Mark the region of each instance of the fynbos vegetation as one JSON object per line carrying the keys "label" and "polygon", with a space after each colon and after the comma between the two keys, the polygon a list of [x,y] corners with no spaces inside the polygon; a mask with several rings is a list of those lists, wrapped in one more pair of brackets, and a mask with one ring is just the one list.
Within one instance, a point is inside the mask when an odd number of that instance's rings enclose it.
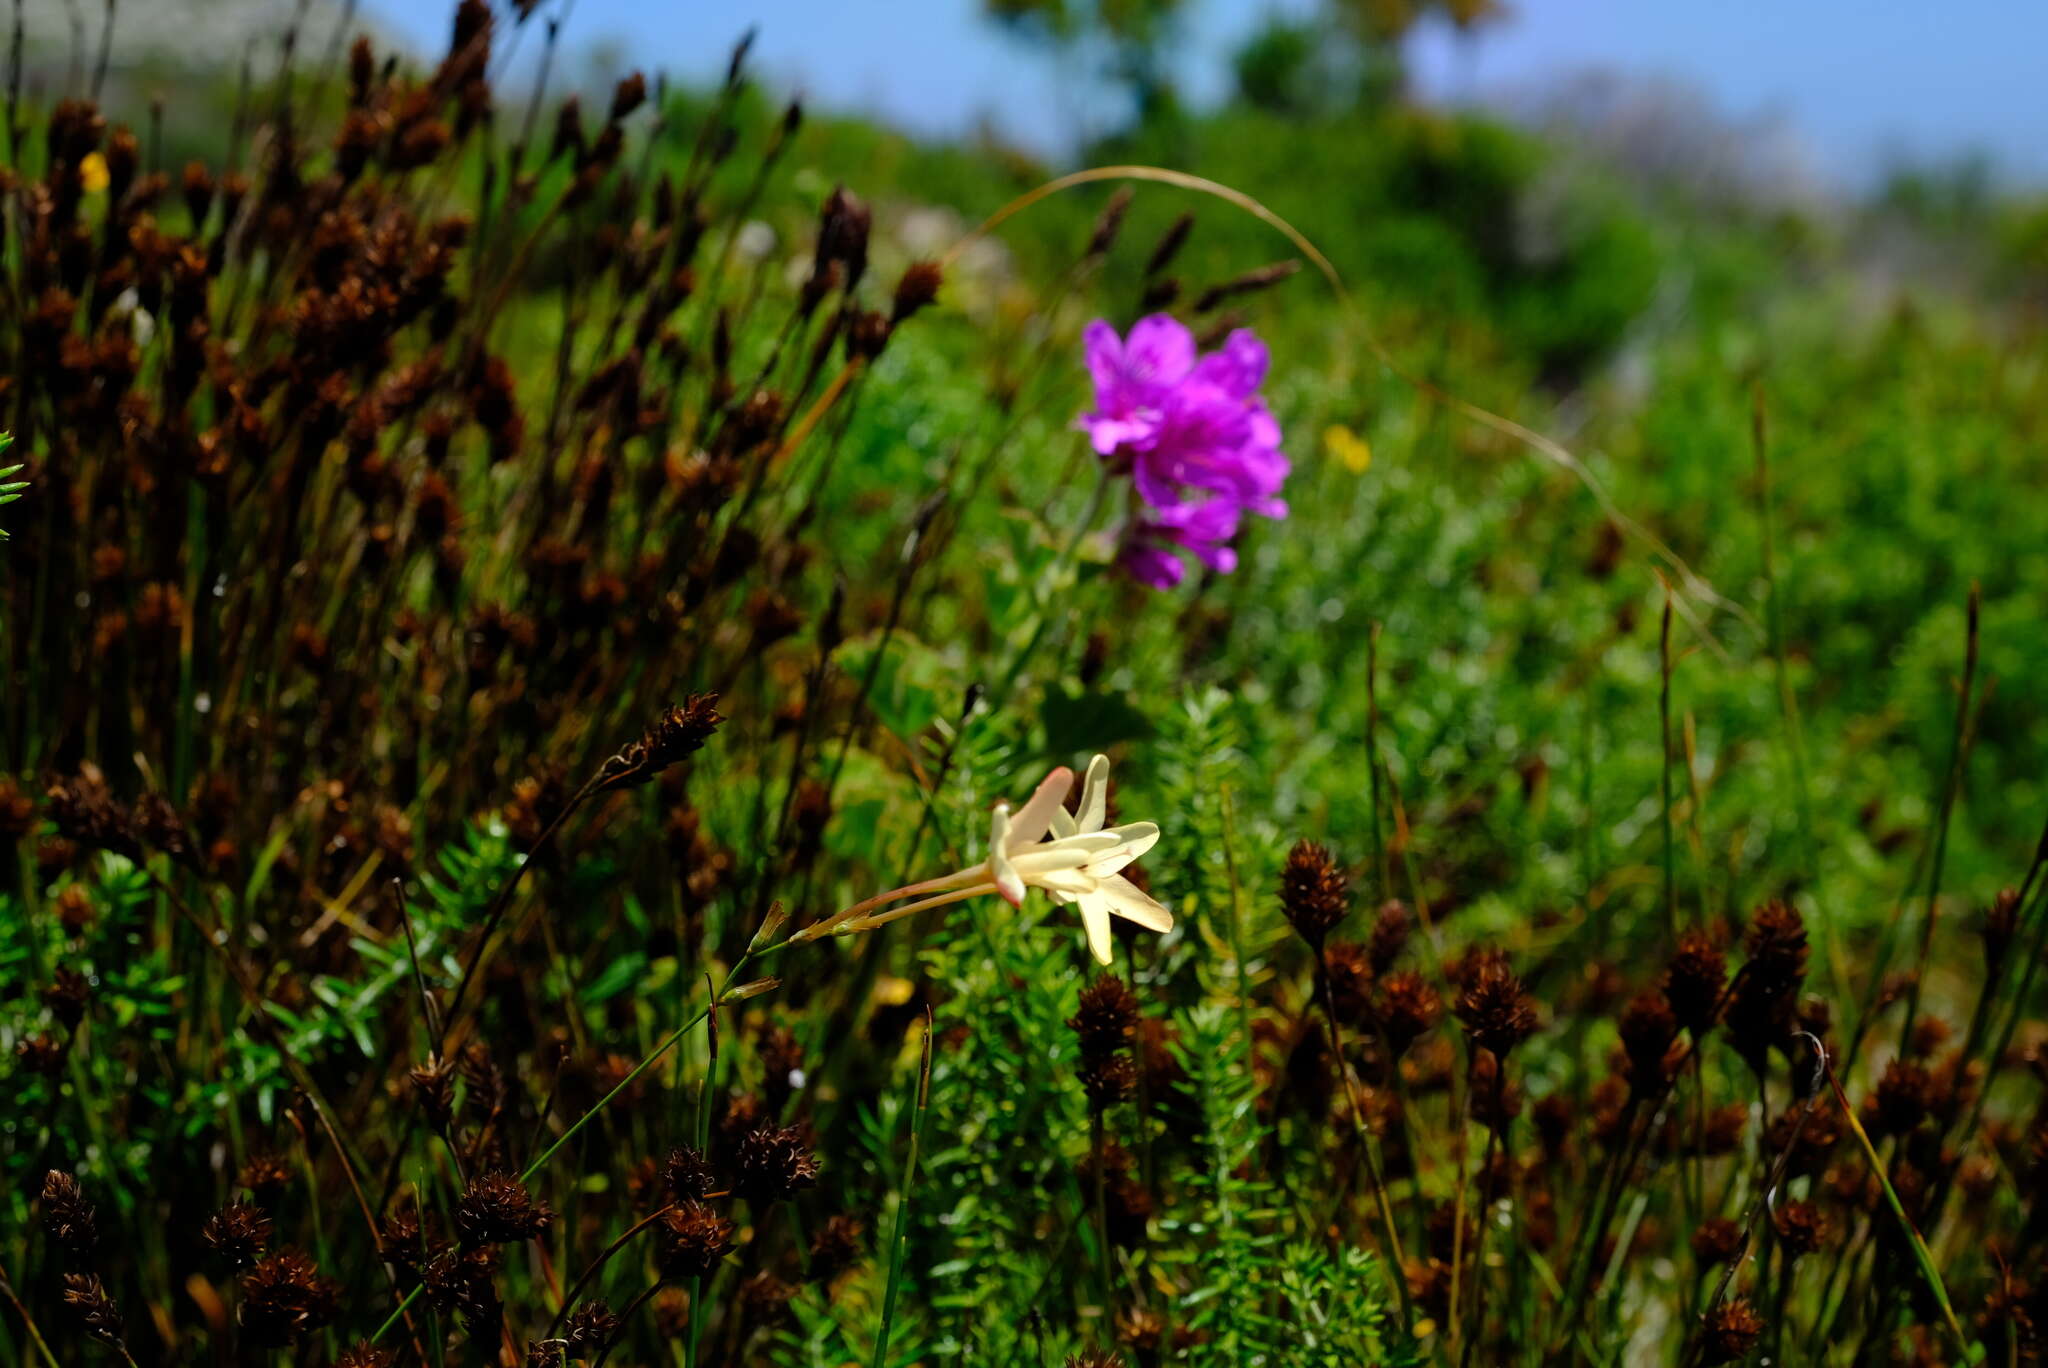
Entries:
{"label": "fynbos vegetation", "polygon": [[[1402,365],[1422,328],[1395,270],[1393,332],[1379,338],[1313,241],[1231,187],[1132,166],[1051,188],[1133,180],[1003,253],[993,234],[1052,203],[1009,169],[954,187],[983,229],[912,204],[915,176],[752,88],[743,44],[707,92],[630,74],[601,95],[560,91],[552,7],[462,0],[438,63],[382,52],[349,29],[283,31],[206,158],[169,166],[160,119],[125,127],[94,99],[107,62],[9,86],[0,222],[0,499],[11,536],[0,550],[0,1348],[9,1362],[290,1365],[1373,1365],[2035,1362],[2048,1332],[2040,986],[2048,917],[2025,663],[2040,656],[2024,566],[1912,617],[1896,580],[1817,577],[1811,593],[1911,628],[1902,698],[1815,676],[1878,649],[1786,615],[1767,388],[1666,361],[1726,432],[1750,562],[1720,563],[1684,499],[1634,518],[1581,457]],[[1399,112],[1389,177],[1454,222],[1477,171]],[[1560,384],[1607,340],[1529,341],[1513,363],[1446,327],[1444,365]],[[1235,251],[1242,218],[1316,268]],[[493,85],[521,43],[544,56],[515,96]],[[2034,409],[2004,393],[1982,421],[2024,430]],[[1447,457],[1467,459],[1487,488],[1453,495]]]}

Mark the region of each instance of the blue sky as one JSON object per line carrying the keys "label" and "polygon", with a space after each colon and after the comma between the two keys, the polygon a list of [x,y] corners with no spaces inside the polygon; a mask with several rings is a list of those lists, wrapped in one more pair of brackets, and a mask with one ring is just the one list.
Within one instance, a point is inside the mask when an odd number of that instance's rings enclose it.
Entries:
{"label": "blue sky", "polygon": [[[1942,157],[1983,150],[2008,179],[2048,184],[2048,4],[2012,0],[1511,0],[1513,16],[1466,52],[1441,32],[1422,35],[1413,54],[1418,81],[1430,93],[1454,96],[1524,91],[1573,73],[1599,68],[1679,80],[1700,90],[1732,119],[1778,118],[1795,130],[1829,178],[1859,182],[1895,156]],[[1022,48],[981,17],[979,0],[576,0],[565,31],[571,47],[609,46],[623,62],[702,80],[717,72],[732,41],[749,23],[758,25],[757,68],[820,105],[873,112],[915,130],[946,134],[984,119],[1041,150],[1055,150],[1116,118],[1086,79]],[[1185,87],[1197,98],[1220,90],[1232,45],[1271,11],[1302,11],[1311,0],[1190,0],[1177,58]],[[443,41],[448,6],[435,0],[366,0],[378,20],[431,48]]]}

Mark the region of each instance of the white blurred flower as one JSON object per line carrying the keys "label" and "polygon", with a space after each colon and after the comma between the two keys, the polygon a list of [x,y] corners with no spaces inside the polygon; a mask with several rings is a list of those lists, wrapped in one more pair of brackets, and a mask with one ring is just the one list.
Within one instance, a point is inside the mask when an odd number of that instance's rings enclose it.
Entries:
{"label": "white blurred flower", "polygon": [[745,222],[739,229],[735,241],[735,249],[742,258],[753,263],[764,261],[775,252],[778,242],[777,233],[771,225],[761,220],[756,219]]}

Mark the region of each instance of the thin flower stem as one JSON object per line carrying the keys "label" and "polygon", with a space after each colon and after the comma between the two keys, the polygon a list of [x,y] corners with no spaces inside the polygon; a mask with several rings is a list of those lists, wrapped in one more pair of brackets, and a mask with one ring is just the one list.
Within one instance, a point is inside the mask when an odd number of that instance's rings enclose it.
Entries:
{"label": "thin flower stem", "polygon": [[884,906],[910,895],[948,888],[973,879],[983,871],[979,867],[908,885],[875,895],[803,928],[788,939],[792,944],[820,938],[872,908]]}
{"label": "thin flower stem", "polygon": [[636,1223],[616,1239],[588,1265],[569,1287],[563,1296],[557,1311],[550,1323],[545,1339],[555,1338],[562,1322],[583,1289],[609,1259],[641,1232],[658,1221],[675,1207],[671,1202]]}
{"label": "thin flower stem", "polygon": [[1343,1051],[1341,1035],[1333,1003],[1327,957],[1322,945],[1317,946],[1319,997],[1328,1031],[1333,1061],[1346,1092],[1347,1109],[1373,1191],[1386,1248],[1386,1273],[1396,1292],[1404,1326],[1413,1326],[1413,1311],[1405,1275],[1405,1259],[1384,1177],[1374,1151],[1374,1142],[1364,1122],[1359,1094]]}
{"label": "thin flower stem", "polygon": [[[675,1029],[591,1108],[571,1124],[519,1174],[520,1182],[527,1182],[544,1167],[550,1158],[584,1126],[604,1112],[608,1105],[642,1073],[671,1051],[688,1032],[709,1015],[721,995],[730,987],[751,960],[782,948],[785,942],[758,952],[751,951],[742,955],[725,977],[724,983],[711,1001]],[[381,1339],[420,1296],[422,1289],[416,1286],[371,1337],[373,1341]]]}
{"label": "thin flower stem", "polygon": [[889,1269],[872,1368],[886,1368],[892,1326],[900,1289],[906,1234],[914,1190],[921,1139],[929,1102],[931,1074],[932,1022],[928,1005],[919,1083],[914,1110],[905,1176],[890,1242]]}
{"label": "thin flower stem", "polygon": [[1031,634],[994,677],[998,681],[991,690],[990,711],[1000,711],[1008,701],[1026,664],[1037,652],[1052,622],[1051,604],[1056,599],[1058,583],[1099,515],[1106,499],[1111,479],[1108,463],[1098,462],[1098,477],[1085,510],[1043,580],[1048,588],[1037,604],[1036,622]]}
{"label": "thin flower stem", "polygon": [[62,1368],[52,1352],[30,1313],[18,1296],[4,1268],[0,1266],[0,1291],[15,1308],[21,1317],[30,1336],[41,1351],[50,1368]]}
{"label": "thin flower stem", "polygon": [[1235,857],[1234,823],[1230,787],[1226,782],[1219,790],[1223,853],[1231,892],[1230,945],[1237,982],[1237,1009],[1240,1037],[1243,1043],[1245,1067],[1248,1075],[1253,1071],[1255,1046],[1252,1031],[1248,971],[1243,947],[1242,928],[1244,917],[1243,892]]}
{"label": "thin flower stem", "polygon": [[997,892],[997,885],[992,882],[981,882],[882,913],[850,920],[841,924],[838,929],[839,934],[854,934],[871,930],[916,913],[971,898]]}
{"label": "thin flower stem", "polygon": [[523,876],[573,813],[595,792],[599,782],[599,775],[593,774],[540,834],[494,899],[486,915],[482,932],[459,980],[437,1034],[436,1053],[444,1052],[447,1039],[457,1022],[469,987],[475,976],[490,942]]}
{"label": "thin flower stem", "polygon": [[1375,868],[1381,902],[1393,897],[1388,849],[1384,838],[1381,811],[1381,782],[1378,741],[1379,710],[1377,692],[1377,647],[1382,625],[1376,620],[1369,624],[1367,640],[1367,701],[1366,756],[1369,774],[1368,793]]}
{"label": "thin flower stem", "polygon": [[1888,1205],[1908,1238],[1918,1267],[1943,1314],[1947,1327],[1967,1359],[1970,1343],[1961,1328],[1941,1277],[1925,1241],[1905,1210],[1895,1189],[1889,1180],[1885,1166],[1831,1069],[1823,1064],[1826,1080],[1851,1131],[1855,1136],[1880,1185]]}
{"label": "thin flower stem", "polygon": [[[625,1338],[625,1325],[636,1312],[659,1291],[664,1283],[659,1278],[637,1295],[619,1315],[620,1328],[608,1341],[596,1359],[593,1368],[602,1368],[615,1346]],[[693,1325],[698,1318],[698,1307],[693,1305],[691,1309]]]}
{"label": "thin flower stem", "polygon": [[1821,928],[1830,977],[1838,1000],[1846,1002],[1850,998],[1835,920],[1826,908],[1820,892],[1819,859],[1800,710],[1787,665],[1782,621],[1783,607],[1775,569],[1768,416],[1762,380],[1755,382],[1752,393],[1752,440],[1756,458],[1755,483],[1765,607],[1764,620],[1778,698],[1785,725],[1786,744],[1793,780],[1795,805],[1808,874],[1812,881],[1811,895]]}
{"label": "thin flower stem", "polygon": [[1667,584],[1659,637],[1660,663],[1660,692],[1659,697],[1662,887],[1668,932],[1675,938],[1678,931],[1673,819],[1672,748],[1670,713],[1672,671],[1671,640],[1672,605],[1669,586]]}
{"label": "thin flower stem", "polygon": [[1469,1361],[1473,1345],[1485,1332],[1485,1251],[1487,1227],[1490,1222],[1495,1161],[1506,1120],[1504,1116],[1505,1060],[1497,1057],[1493,1080],[1493,1112],[1488,1118],[1488,1138],[1481,1176],[1481,1200],[1473,1260],[1472,1295],[1473,1307],[1471,1328],[1463,1336],[1458,1362],[1461,1368]]}
{"label": "thin flower stem", "polygon": [[[716,1094],[719,1068],[718,1037],[714,994],[712,1007],[705,1016],[707,1035],[707,1058],[705,1074],[699,1088],[693,1131],[693,1143],[701,1150],[707,1149],[712,1097]],[[684,1368],[697,1368],[703,1317],[701,1313],[707,1280],[703,1273],[692,1275],[689,1290],[690,1317],[684,1338]]]}
{"label": "thin flower stem", "polygon": [[1938,905],[1953,810],[1958,796],[1973,739],[1971,705],[1979,662],[1980,586],[1973,580],[1967,597],[1965,663],[1958,698],[1954,732],[1935,836],[1919,956],[1908,991],[1900,1038],[1903,1044],[1911,1038],[1920,1003],[1920,988],[1925,976],[1938,917]]}
{"label": "thin flower stem", "polygon": [[1107,1219],[1106,1176],[1104,1169],[1105,1131],[1102,1109],[1098,1106],[1090,1106],[1090,1145],[1094,1215],[1098,1234],[1097,1266],[1104,1323],[1112,1323],[1115,1314],[1110,1233]]}

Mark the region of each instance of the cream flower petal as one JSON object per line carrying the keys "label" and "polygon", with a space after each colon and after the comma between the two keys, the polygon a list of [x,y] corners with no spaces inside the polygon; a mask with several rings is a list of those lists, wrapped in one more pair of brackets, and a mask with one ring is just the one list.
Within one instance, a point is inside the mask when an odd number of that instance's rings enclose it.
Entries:
{"label": "cream flower petal", "polygon": [[1063,805],[1053,812],[1051,823],[1051,833],[1056,840],[1078,834],[1079,830],[1072,814],[1068,813]]}
{"label": "cream flower petal", "polygon": [[997,804],[992,817],[989,845],[988,866],[998,892],[1014,906],[1021,907],[1025,891],[1024,880],[1009,858],[1007,848],[1011,827],[1010,814],[1007,804]]}
{"label": "cream flower petal", "polygon": [[1062,766],[1051,771],[1012,819],[1007,846],[1012,851],[1038,843],[1052,824],[1055,812],[1063,809],[1065,800],[1072,789],[1074,776],[1071,770]]}
{"label": "cream flower petal", "polygon": [[1100,893],[1088,893],[1076,899],[1092,954],[1099,963],[1106,966],[1112,964],[1112,948],[1109,907]]}
{"label": "cream flower petal", "polygon": [[1078,831],[1100,830],[1105,822],[1109,781],[1109,762],[1106,756],[1097,753],[1091,760],[1086,771],[1076,822]]}
{"label": "cream flower petal", "polygon": [[1170,911],[1121,876],[1113,875],[1100,881],[1096,892],[1092,897],[1105,903],[1111,911],[1149,930],[1163,933],[1172,930],[1174,920]]}
{"label": "cream flower petal", "polygon": [[1019,852],[1013,848],[1005,854],[1005,862],[1030,879],[1036,872],[1044,870],[1077,868],[1117,857],[1131,844],[1110,832],[1081,834],[1035,845]]}
{"label": "cream flower petal", "polygon": [[1047,890],[1057,901],[1066,900],[1070,901],[1092,894],[1100,885],[1102,879],[1086,869],[1078,867],[1033,873],[1032,883]]}
{"label": "cream flower petal", "polygon": [[1156,823],[1149,821],[1140,821],[1122,825],[1111,830],[1117,833],[1130,844],[1134,858],[1141,856],[1152,848],[1160,838],[1160,830]]}

